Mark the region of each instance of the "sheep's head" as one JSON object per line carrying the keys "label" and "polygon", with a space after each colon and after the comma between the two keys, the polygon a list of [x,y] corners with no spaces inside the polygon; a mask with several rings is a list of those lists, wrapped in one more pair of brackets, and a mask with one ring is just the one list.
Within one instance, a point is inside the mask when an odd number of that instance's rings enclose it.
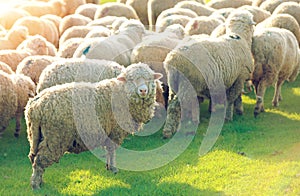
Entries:
{"label": "sheep's head", "polygon": [[162,76],[163,75],[159,73],[155,73],[152,69],[151,70],[147,64],[139,63],[137,64],[133,64],[127,67],[117,78],[119,81],[126,82],[125,86],[125,90],[127,94],[128,95],[133,96],[137,98],[145,99],[149,97],[155,96],[156,83],[155,80],[159,80]]}

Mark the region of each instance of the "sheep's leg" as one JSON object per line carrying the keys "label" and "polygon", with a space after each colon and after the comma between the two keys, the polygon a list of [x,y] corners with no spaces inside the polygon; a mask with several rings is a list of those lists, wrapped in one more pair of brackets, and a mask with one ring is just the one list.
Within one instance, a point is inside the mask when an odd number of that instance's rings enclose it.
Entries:
{"label": "sheep's leg", "polygon": [[16,129],[14,135],[15,137],[19,137],[20,132],[21,122],[22,113],[18,112],[16,114]]}
{"label": "sheep's leg", "polygon": [[170,101],[167,110],[167,116],[165,124],[163,131],[163,138],[166,139],[171,137],[173,133],[174,133],[177,131],[179,124],[181,116],[181,112],[180,105],[177,95],[173,100]]}
{"label": "sheep's leg", "polygon": [[242,95],[240,94],[236,100],[234,102],[234,109],[236,114],[241,115],[242,115],[244,111],[243,108],[242,99]]}
{"label": "sheep's leg", "polygon": [[233,106],[236,105],[235,109],[241,110],[238,112],[242,112],[242,105],[241,98],[238,97],[241,96],[241,92],[243,88],[244,81],[245,81],[244,79],[240,79],[238,78],[232,86],[228,89],[227,94],[227,103],[225,120],[230,121],[232,121],[233,117]]}
{"label": "sheep's leg", "polygon": [[113,142],[109,142],[110,144],[106,146],[106,150],[107,152],[106,156],[107,160],[106,166],[107,170],[109,170],[113,172],[114,174],[118,173],[118,170],[116,166],[116,147],[113,143],[112,145]]}
{"label": "sheep's leg", "polygon": [[282,99],[281,92],[281,87],[284,82],[284,80],[280,78],[280,80],[279,78],[275,85],[275,89],[274,96],[272,101],[272,105],[275,107],[279,106],[279,101],[283,100]]}
{"label": "sheep's leg", "polygon": [[265,80],[261,80],[259,84],[257,84],[256,91],[256,104],[254,110],[254,115],[256,118],[258,114],[262,112],[264,112],[264,105],[263,100],[267,85],[265,84],[267,84]]}
{"label": "sheep's leg", "polygon": [[40,187],[42,183],[42,177],[44,172],[44,168],[40,167],[37,163],[34,163],[32,167],[33,172],[32,173],[31,179],[30,180],[32,189],[40,189]]}

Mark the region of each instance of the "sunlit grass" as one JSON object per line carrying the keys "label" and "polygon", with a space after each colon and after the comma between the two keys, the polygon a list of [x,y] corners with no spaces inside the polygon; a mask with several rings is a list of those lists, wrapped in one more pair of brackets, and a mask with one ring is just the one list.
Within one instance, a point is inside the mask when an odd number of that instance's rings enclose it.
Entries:
{"label": "sunlit grass", "polygon": [[292,91],[294,95],[299,96],[300,96],[300,88],[292,88]]}
{"label": "sunlit grass", "polygon": [[242,98],[243,103],[246,104],[250,104],[254,105],[256,102],[256,100],[248,96],[243,95]]}
{"label": "sunlit grass", "polygon": [[290,113],[282,111],[278,109],[274,109],[274,108],[272,109],[266,109],[265,111],[270,113],[277,114],[292,120],[296,120],[300,121],[300,113]]}

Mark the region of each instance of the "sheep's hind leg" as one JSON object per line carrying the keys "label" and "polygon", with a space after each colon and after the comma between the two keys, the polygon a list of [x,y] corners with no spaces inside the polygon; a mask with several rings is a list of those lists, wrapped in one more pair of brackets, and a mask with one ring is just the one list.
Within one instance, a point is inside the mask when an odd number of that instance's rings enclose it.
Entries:
{"label": "sheep's hind leg", "polygon": [[279,101],[283,100],[282,99],[281,91],[281,87],[284,81],[285,80],[279,79],[278,80],[275,85],[275,89],[274,96],[272,101],[272,105],[275,107],[279,106]]}
{"label": "sheep's hind leg", "polygon": [[15,137],[19,137],[20,132],[21,122],[22,113],[17,113],[16,116],[16,129],[14,135]]}
{"label": "sheep's hind leg", "polygon": [[116,166],[116,147],[113,143],[112,145],[113,142],[110,142],[110,144],[106,146],[106,152],[107,150],[106,159],[107,157],[106,169],[111,171],[115,174],[118,173],[118,170]]}
{"label": "sheep's hind leg", "polygon": [[256,90],[256,104],[254,110],[254,117],[256,117],[262,112],[264,112],[264,100],[263,100],[267,85],[267,81],[265,80],[261,80],[259,84],[257,85]]}
{"label": "sheep's hind leg", "polygon": [[179,102],[177,95],[175,98],[170,101],[167,110],[167,115],[166,120],[163,131],[163,138],[166,139],[171,137],[178,129],[180,121],[181,115],[180,103]]}
{"label": "sheep's hind leg", "polygon": [[242,97],[240,94],[237,99],[234,101],[234,105],[235,113],[239,115],[243,115],[244,109],[243,111]]}

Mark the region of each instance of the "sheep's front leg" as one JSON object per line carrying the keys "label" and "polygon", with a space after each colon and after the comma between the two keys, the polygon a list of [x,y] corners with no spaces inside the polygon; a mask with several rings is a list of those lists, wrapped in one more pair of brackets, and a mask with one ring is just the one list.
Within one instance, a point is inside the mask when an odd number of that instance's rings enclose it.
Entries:
{"label": "sheep's front leg", "polygon": [[112,144],[108,145],[106,147],[107,154],[106,155],[107,161],[106,165],[106,169],[111,171],[116,174],[117,172],[118,174],[118,170],[116,166],[116,146]]}
{"label": "sheep's front leg", "polygon": [[227,103],[225,120],[228,121],[232,121],[233,117],[233,107],[235,104],[235,110],[240,114],[244,113],[243,112],[243,108],[242,103],[241,94],[243,87],[244,81],[246,80],[238,78],[232,86],[228,89],[227,94]]}
{"label": "sheep's front leg", "polygon": [[179,124],[181,116],[181,113],[180,104],[177,96],[175,96],[169,103],[167,110],[167,115],[166,120],[163,131],[163,138],[166,139],[171,137],[177,131]]}
{"label": "sheep's front leg", "polygon": [[256,89],[256,104],[254,110],[254,116],[256,117],[262,112],[264,112],[264,105],[263,100],[267,85],[266,84],[265,80],[261,80],[263,81],[259,81],[261,82],[257,84]]}

